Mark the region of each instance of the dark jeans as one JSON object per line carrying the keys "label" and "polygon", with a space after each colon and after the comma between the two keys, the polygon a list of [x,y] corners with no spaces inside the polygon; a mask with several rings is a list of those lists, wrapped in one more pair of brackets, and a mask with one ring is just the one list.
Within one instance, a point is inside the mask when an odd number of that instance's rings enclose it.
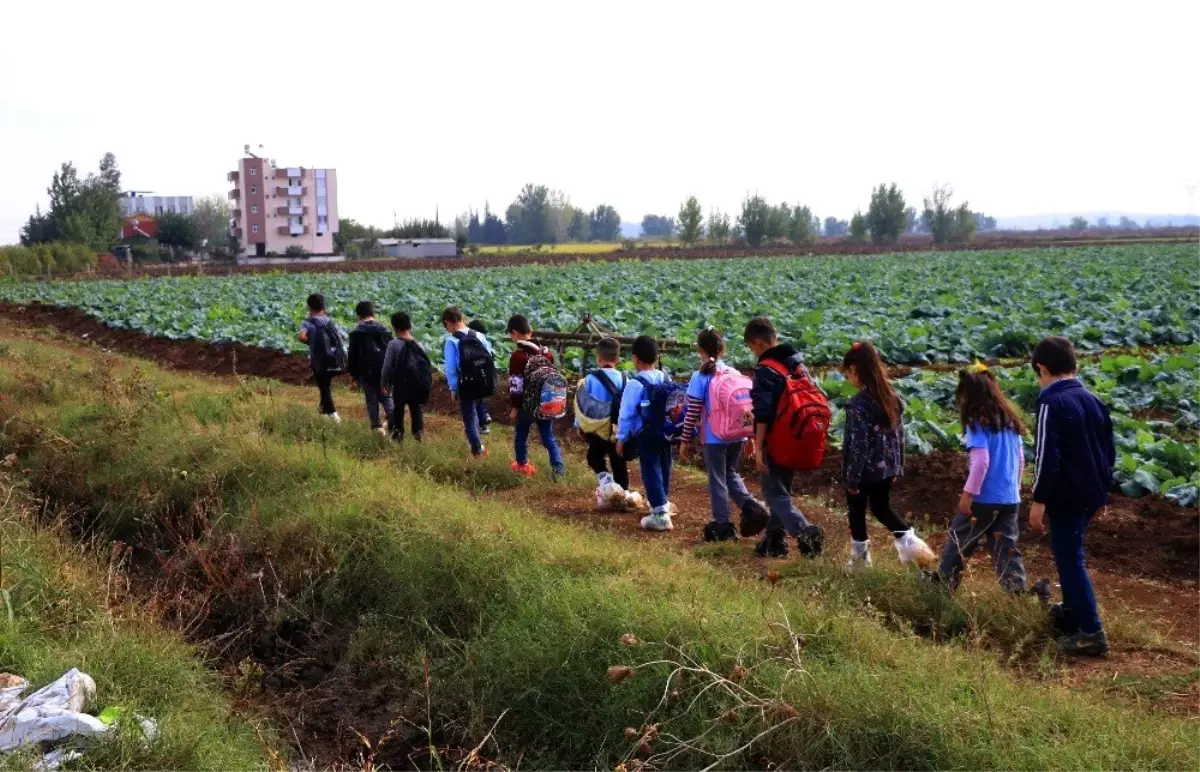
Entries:
{"label": "dark jeans", "polygon": [[730,523],[730,498],[740,509],[751,497],[738,470],[744,443],[736,442],[725,444],[709,444],[702,446],[708,478],[708,489],[713,518],[718,523]]}
{"label": "dark jeans", "polygon": [[333,400],[331,388],[333,376],[329,374],[314,374],[314,379],[319,391],[319,412],[324,415],[329,415],[337,412]]}
{"label": "dark jeans", "polygon": [[955,513],[950,525],[948,539],[943,549],[939,572],[950,587],[957,587],[965,559],[975,552],[985,537],[993,560],[994,570],[1002,588],[1009,592],[1018,592],[1025,589],[1026,575],[1022,555],[1017,546],[1019,536],[1018,505],[1001,505],[976,502],[972,504],[972,516]]}
{"label": "dark jeans", "polygon": [[763,496],[770,511],[770,519],[768,523],[768,530],[783,530],[794,537],[810,527],[810,523],[799,509],[795,507],[791,494],[794,471],[776,465],[769,457],[765,460],[769,471],[760,474],[760,483]]}
{"label": "dark jeans", "polygon": [[387,418],[393,413],[393,402],[390,394],[380,393],[380,388],[378,384],[372,385],[364,383],[362,385],[365,401],[366,410],[372,429],[377,429],[383,426],[380,415],[380,408],[383,407],[383,417]]}
{"label": "dark jeans", "polygon": [[402,440],[404,436],[404,413],[407,406],[411,416],[411,429],[413,437],[419,441],[423,438],[423,405],[416,403],[409,404],[401,403],[396,403],[393,412],[390,413],[389,418],[392,437],[398,440]]}
{"label": "dark jeans", "polygon": [[847,500],[849,512],[849,522],[852,538],[857,541],[866,541],[868,537],[866,515],[868,506],[876,519],[897,537],[902,535],[909,530],[909,526],[892,510],[890,503],[890,491],[895,478],[888,478],[881,481],[861,483],[857,494],[852,494],[847,490]]}
{"label": "dark jeans", "polygon": [[1102,628],[1091,582],[1086,569],[1084,549],[1085,532],[1096,510],[1051,509],[1047,506],[1046,517],[1050,532],[1052,550],[1058,572],[1064,607],[1071,612],[1078,623],[1079,630],[1084,633],[1095,633]]}
{"label": "dark jeans", "polygon": [[478,417],[479,405],[483,400],[460,398],[459,400],[465,435],[473,455],[478,456],[482,454],[483,448],[480,438]]}
{"label": "dark jeans", "polygon": [[611,472],[614,482],[628,491],[629,485],[629,478],[627,464],[624,458],[617,453],[615,443],[610,440],[604,440],[592,434],[585,435],[588,444],[587,457],[587,462],[590,469],[597,474],[608,472],[611,464]]}
{"label": "dark jeans", "polygon": [[646,491],[646,496],[652,508],[664,507],[668,502],[672,461],[670,444],[658,433],[645,429],[636,438],[640,463],[640,469]]}
{"label": "dark jeans", "polygon": [[556,474],[562,474],[565,469],[562,454],[553,432],[553,423],[550,419],[538,420],[524,410],[519,410],[514,435],[514,451],[517,463],[523,465],[528,462],[528,444],[530,429],[536,423],[541,440],[548,453],[551,466]]}
{"label": "dark jeans", "polygon": [[477,401],[477,418],[480,429],[491,423],[491,419],[486,399],[481,399]]}

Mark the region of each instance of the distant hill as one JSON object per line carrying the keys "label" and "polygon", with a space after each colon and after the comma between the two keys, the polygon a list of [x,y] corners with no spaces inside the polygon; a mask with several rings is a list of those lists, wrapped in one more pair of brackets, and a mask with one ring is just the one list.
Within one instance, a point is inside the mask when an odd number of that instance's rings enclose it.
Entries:
{"label": "distant hill", "polygon": [[1181,226],[1200,226],[1200,215],[1134,213],[1115,211],[1090,211],[1031,215],[1011,217],[997,217],[997,228],[1003,230],[1028,230],[1065,228],[1075,216],[1079,216],[1087,220],[1090,226],[1095,226],[1101,218],[1106,218],[1109,226],[1116,227],[1123,216],[1144,227],[1148,224],[1152,227]]}

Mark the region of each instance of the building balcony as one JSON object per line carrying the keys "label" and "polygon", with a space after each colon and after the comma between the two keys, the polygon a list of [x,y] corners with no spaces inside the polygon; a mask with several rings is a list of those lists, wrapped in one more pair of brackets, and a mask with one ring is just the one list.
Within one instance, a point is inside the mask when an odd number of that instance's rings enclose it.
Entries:
{"label": "building balcony", "polygon": [[240,200],[241,194],[240,188],[236,188],[228,192],[228,198],[232,200]]}
{"label": "building balcony", "polygon": [[237,182],[240,177],[239,171],[232,171],[227,173],[227,181],[232,182]]}
{"label": "building balcony", "polygon": [[276,179],[300,179],[304,177],[306,171],[301,167],[290,167],[286,168],[275,168],[275,175]]}
{"label": "building balcony", "polygon": [[298,197],[303,196],[306,192],[306,188],[302,186],[289,186],[285,187],[281,186],[276,189],[277,195],[292,197]]}
{"label": "building balcony", "polygon": [[231,217],[235,219],[241,219],[243,212],[240,208],[232,208],[230,212]]}
{"label": "building balcony", "polygon": [[284,216],[304,216],[308,214],[308,207],[305,206],[289,205],[277,207],[277,214]]}
{"label": "building balcony", "polygon": [[277,231],[279,235],[290,236],[296,236],[307,235],[309,232],[309,227],[304,225],[283,225],[278,227]]}

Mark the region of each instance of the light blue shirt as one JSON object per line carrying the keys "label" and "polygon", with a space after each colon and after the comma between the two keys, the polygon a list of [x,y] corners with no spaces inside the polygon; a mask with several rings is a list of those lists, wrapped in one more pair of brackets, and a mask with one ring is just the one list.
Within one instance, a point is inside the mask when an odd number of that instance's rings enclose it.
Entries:
{"label": "light blue shirt", "polygon": [[652,369],[636,373],[636,377],[631,377],[626,385],[622,398],[617,429],[617,441],[621,443],[627,442],[641,432],[644,422],[640,408],[645,392],[645,388],[638,378],[642,378],[653,384],[665,383],[667,379],[666,373],[657,369]]}
{"label": "light blue shirt", "polygon": [[[623,377],[621,371],[611,367],[603,367],[594,372],[595,378],[591,372],[584,380],[585,388],[587,394],[599,400],[608,401],[612,398],[610,393],[598,379],[606,376],[617,393],[621,395]],[[577,412],[574,425],[577,429],[580,425]]]}
{"label": "light blue shirt", "polygon": [[978,495],[973,500],[981,504],[1010,505],[1020,503],[1020,477],[1023,453],[1021,436],[1013,430],[995,431],[983,427],[978,424],[971,424],[966,433],[965,442],[967,449],[982,448],[988,451],[988,468]]}
{"label": "light blue shirt", "polygon": [[[452,393],[457,394],[459,382],[459,340],[455,335],[450,335],[445,339],[443,350],[444,370],[448,385]],[[468,331],[481,341],[488,352],[492,352],[491,344],[481,332]]]}

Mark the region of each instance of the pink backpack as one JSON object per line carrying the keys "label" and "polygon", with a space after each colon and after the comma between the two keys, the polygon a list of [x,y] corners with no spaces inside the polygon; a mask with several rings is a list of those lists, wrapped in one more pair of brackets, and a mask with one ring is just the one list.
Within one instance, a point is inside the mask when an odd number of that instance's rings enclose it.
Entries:
{"label": "pink backpack", "polygon": [[746,440],[754,435],[754,421],[750,391],[752,387],[752,380],[731,367],[719,367],[713,376],[708,389],[708,408],[706,420],[712,433],[723,442],[731,443]]}

